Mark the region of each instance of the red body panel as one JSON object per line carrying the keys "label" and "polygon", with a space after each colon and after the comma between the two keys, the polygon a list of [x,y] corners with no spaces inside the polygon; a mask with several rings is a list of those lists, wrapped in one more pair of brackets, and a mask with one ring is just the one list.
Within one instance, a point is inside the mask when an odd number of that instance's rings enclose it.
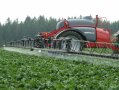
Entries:
{"label": "red body panel", "polygon": [[58,33],[62,31],[67,30],[68,27],[63,27],[61,28],[60,28],[56,30],[54,30],[50,32],[44,32],[40,33],[43,37],[43,38],[47,39],[48,38],[53,37],[58,34]]}
{"label": "red body panel", "polygon": [[96,36],[97,42],[105,42],[110,43],[110,36],[111,38],[109,30],[100,28],[96,28]]}
{"label": "red body panel", "polygon": [[[87,43],[87,47],[97,47],[101,48],[106,47],[110,47],[110,45],[108,44],[104,44],[106,43],[110,43],[110,36],[111,38],[110,33],[108,29],[96,28],[96,42],[100,42],[98,43],[97,43],[93,42],[95,43],[91,42]],[[106,45],[106,46],[105,47],[105,45]]]}

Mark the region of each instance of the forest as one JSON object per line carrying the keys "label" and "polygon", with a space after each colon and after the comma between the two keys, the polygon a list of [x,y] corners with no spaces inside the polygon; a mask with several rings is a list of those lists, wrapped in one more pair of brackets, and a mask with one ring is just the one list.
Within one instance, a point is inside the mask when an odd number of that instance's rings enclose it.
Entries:
{"label": "forest", "polygon": [[[34,38],[35,36],[35,34],[36,36],[38,32],[43,32],[48,31],[48,32],[52,30],[56,30],[55,29],[57,23],[60,19],[57,20],[57,19],[51,17],[47,19],[45,16],[39,16],[37,19],[36,17],[32,18],[29,16],[27,16],[24,21],[20,21],[17,19],[13,21],[12,22],[10,18],[9,17],[6,21],[6,23],[2,24],[0,22],[0,46],[1,46],[6,43],[10,41],[18,40],[23,38],[24,36],[26,37],[30,37]],[[108,21],[108,28],[111,29],[111,34],[114,35],[112,34],[119,30],[119,20],[118,20],[114,22],[112,22]],[[75,18],[77,17],[72,17]]]}

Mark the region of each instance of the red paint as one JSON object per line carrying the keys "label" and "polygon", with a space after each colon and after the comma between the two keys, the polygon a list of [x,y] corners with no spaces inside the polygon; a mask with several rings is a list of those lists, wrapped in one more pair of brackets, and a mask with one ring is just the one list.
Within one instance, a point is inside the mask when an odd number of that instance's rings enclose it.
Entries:
{"label": "red paint", "polygon": [[[98,27],[99,22],[99,18],[96,14],[96,22],[94,26],[85,25],[81,25],[71,26],[73,27],[69,26],[69,22],[66,20],[64,20],[64,26],[56,30],[54,30],[50,32],[43,32],[39,34],[43,36],[43,38],[47,39],[48,38],[54,37],[56,35],[60,32],[66,30],[70,28],[77,27],[89,27],[97,29],[96,30],[96,42],[100,42],[102,43],[89,42],[87,43],[87,47],[92,48],[92,47],[107,48],[112,48],[113,50],[117,50],[118,49],[119,51],[119,48],[118,48],[111,44],[104,44],[107,43],[111,43],[110,36],[111,38],[110,30],[109,29],[99,28]],[[100,25],[102,25],[101,23]]]}

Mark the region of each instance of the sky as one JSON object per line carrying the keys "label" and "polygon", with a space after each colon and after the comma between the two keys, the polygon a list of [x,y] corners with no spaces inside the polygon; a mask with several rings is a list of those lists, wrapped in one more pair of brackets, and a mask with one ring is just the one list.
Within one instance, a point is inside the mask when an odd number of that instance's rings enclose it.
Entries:
{"label": "sky", "polygon": [[85,16],[92,15],[94,18],[96,14],[102,17],[106,17],[109,20],[113,22],[119,20],[119,15],[118,8],[119,0],[0,0],[0,21],[1,23],[5,23],[7,18],[8,18],[9,16],[12,21],[18,18],[19,21],[24,21],[27,16],[33,17],[37,17],[41,15],[43,15],[47,18],[51,17],[56,18],[60,18],[75,17],[73,16],[79,17],[80,15]]}

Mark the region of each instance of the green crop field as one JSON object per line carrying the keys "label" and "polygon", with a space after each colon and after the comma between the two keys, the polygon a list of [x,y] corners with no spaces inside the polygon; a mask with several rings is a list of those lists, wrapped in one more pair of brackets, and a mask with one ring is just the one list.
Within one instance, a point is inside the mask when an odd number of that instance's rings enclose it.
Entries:
{"label": "green crop field", "polygon": [[106,65],[95,64],[88,62],[84,61],[68,60],[70,61],[63,59],[58,59],[49,57],[40,56],[28,55],[12,52],[7,51],[0,49],[0,90],[119,90],[119,67],[115,67]]}

